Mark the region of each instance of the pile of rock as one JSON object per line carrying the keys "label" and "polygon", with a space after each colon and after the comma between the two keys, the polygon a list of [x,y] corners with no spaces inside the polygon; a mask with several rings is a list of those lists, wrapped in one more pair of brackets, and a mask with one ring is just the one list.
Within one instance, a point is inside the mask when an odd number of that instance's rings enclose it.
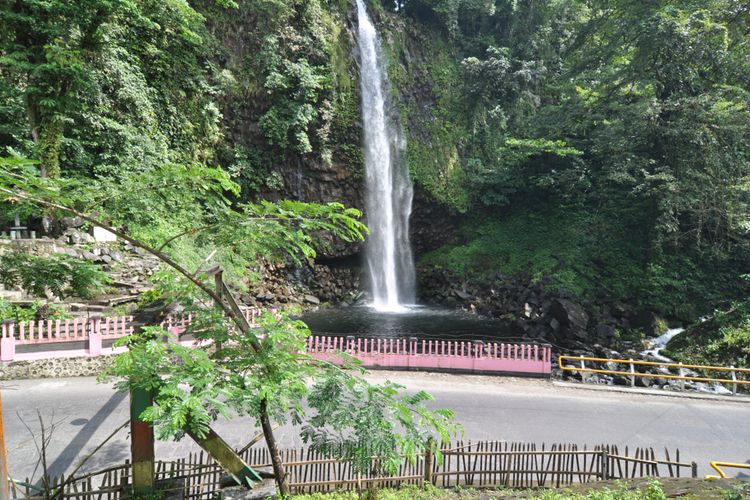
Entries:
{"label": "pile of rock", "polygon": [[314,293],[324,301],[340,305],[348,305],[356,301],[360,296],[361,270],[345,267],[333,267],[317,264],[313,268],[313,277],[310,286]]}
{"label": "pile of rock", "polygon": [[[135,302],[143,291],[153,288],[149,279],[159,267],[159,260],[142,250],[129,244],[113,241],[101,242],[85,231],[74,221],[68,221],[68,227],[56,238],[43,238],[20,240],[4,240],[0,248],[0,253],[9,251],[27,253],[41,256],[61,253],[99,265],[103,271],[107,273],[110,279],[103,294],[93,300],[60,304],[74,316],[85,316],[91,314],[103,314],[112,312],[114,306]],[[24,295],[18,290],[4,290],[2,296],[15,302],[23,303],[33,299]]]}
{"label": "pile of rock", "polygon": [[[7,251],[20,251],[37,255],[47,255],[61,253],[99,265],[109,276],[110,280],[105,294],[94,300],[63,304],[73,315],[106,314],[115,306],[136,302],[143,292],[152,288],[150,279],[160,266],[160,261],[145,251],[126,242],[102,241],[83,229],[81,221],[75,218],[66,218],[61,221],[63,229],[58,238],[43,238],[32,240],[2,240],[0,253]],[[298,305],[304,308],[314,308],[325,302],[335,304],[353,302],[358,296],[359,270],[345,267],[332,267],[321,264],[298,266],[291,264],[263,261],[254,271],[259,277],[243,289],[235,290],[235,295],[241,303],[249,306],[282,308],[291,305]],[[3,290],[4,297],[15,298],[21,292]]]}
{"label": "pile of rock", "polygon": [[242,302],[259,307],[297,305],[306,309],[315,308],[323,303],[338,304],[349,304],[359,296],[359,270],[344,267],[338,268],[320,264],[311,266],[269,262],[264,260],[254,271],[261,277],[250,284],[249,292],[241,294]]}
{"label": "pile of rock", "polygon": [[418,271],[421,302],[469,310],[490,317],[503,319],[515,323],[525,338],[548,341],[567,348],[583,348],[595,344],[610,346],[622,346],[617,337],[617,331],[625,331],[635,326],[643,329],[648,334],[656,332],[656,321],[653,315],[637,315],[629,308],[618,302],[590,304],[583,304],[571,294],[556,287],[552,287],[549,279],[544,278],[536,280],[526,276],[507,276],[497,273],[479,279],[465,280],[446,269],[432,268]]}

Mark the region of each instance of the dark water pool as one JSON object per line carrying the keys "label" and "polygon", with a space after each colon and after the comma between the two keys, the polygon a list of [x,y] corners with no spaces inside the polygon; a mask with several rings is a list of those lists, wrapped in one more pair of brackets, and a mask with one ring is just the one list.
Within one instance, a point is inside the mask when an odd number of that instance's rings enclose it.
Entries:
{"label": "dark water pool", "polygon": [[503,321],[484,318],[458,311],[416,306],[407,308],[404,312],[380,312],[366,306],[353,306],[342,308],[331,308],[303,314],[300,318],[308,324],[314,334],[319,335],[370,337],[414,337],[425,339],[485,340],[501,338],[511,339],[519,334],[513,326]]}

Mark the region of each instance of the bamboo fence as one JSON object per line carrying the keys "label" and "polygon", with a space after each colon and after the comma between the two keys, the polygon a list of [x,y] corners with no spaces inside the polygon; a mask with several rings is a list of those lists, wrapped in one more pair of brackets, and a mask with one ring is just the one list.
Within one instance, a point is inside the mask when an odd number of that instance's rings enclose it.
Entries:
{"label": "bamboo fence", "polygon": [[[680,462],[679,449],[671,453],[665,448],[663,457],[658,457],[653,448],[620,449],[616,446],[600,445],[590,449],[572,444],[540,445],[499,441],[459,442],[442,445],[439,454],[428,452],[412,462],[405,461],[393,475],[383,474],[376,459],[370,473],[357,472],[350,462],[316,452],[308,448],[288,449],[281,451],[292,493],[330,492],[337,490],[358,490],[430,483],[443,488],[459,486],[472,488],[511,487],[517,488],[556,487],[605,479],[622,479],[644,477],[678,477],[686,475],[696,477],[697,470],[694,462]],[[161,490],[175,492],[178,498],[199,500],[219,498],[224,471],[209,457],[201,452],[176,461],[156,463],[156,481]],[[117,500],[127,497],[131,480],[131,465],[127,463],[68,480],[63,492],[57,497],[61,500]],[[271,468],[269,450],[260,447],[247,449],[242,456],[248,464],[257,469]],[[13,483],[16,498],[43,498],[27,481]],[[66,482],[66,477],[51,478],[50,484],[53,488]]]}

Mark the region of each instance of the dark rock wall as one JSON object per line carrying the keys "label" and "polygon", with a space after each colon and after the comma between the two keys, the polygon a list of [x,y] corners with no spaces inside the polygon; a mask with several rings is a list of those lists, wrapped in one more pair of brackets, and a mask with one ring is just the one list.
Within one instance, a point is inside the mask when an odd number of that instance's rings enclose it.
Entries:
{"label": "dark rock wall", "polygon": [[[259,197],[275,200],[288,198],[316,202],[340,202],[363,210],[364,204],[364,172],[360,154],[352,154],[351,145],[361,145],[361,125],[359,111],[359,65],[356,44],[356,13],[350,5],[346,15],[346,21],[337,42],[348,51],[348,70],[351,81],[351,105],[356,109],[347,111],[355,116],[333,122],[332,134],[334,138],[330,157],[324,159],[317,151],[304,155],[290,151],[277,151],[272,163],[272,169],[280,175],[283,182],[279,188],[262,188]],[[332,289],[318,289],[322,297],[348,297],[352,289],[360,285],[362,243],[348,243],[323,237],[324,243],[319,246],[317,264],[311,271],[325,284],[329,284],[332,275],[338,276]],[[257,122],[268,105],[262,93],[243,93],[224,100],[222,112],[228,143],[255,150],[266,141]],[[410,227],[412,243],[417,255],[438,247],[452,237],[454,230],[454,218],[446,208],[433,200],[421,189],[416,187]],[[387,37],[405,38],[400,64],[409,74],[424,75],[414,81],[421,81],[427,77],[420,65],[419,51],[420,39],[404,34],[403,20],[382,11],[375,11],[372,15]],[[258,20],[240,17],[233,22],[232,30],[220,25],[214,30],[229,58],[238,68],[252,56],[252,32],[248,29]],[[428,90],[432,85],[400,87],[392,93],[403,100],[418,101],[426,111],[425,117],[434,105],[434,98]],[[420,116],[412,116],[406,124],[408,134],[421,134]],[[342,278],[349,275],[352,280],[348,287],[343,285]],[[262,75],[245,75],[260,79]],[[287,297],[286,291],[281,292],[281,297]],[[308,282],[315,289],[316,284]]]}

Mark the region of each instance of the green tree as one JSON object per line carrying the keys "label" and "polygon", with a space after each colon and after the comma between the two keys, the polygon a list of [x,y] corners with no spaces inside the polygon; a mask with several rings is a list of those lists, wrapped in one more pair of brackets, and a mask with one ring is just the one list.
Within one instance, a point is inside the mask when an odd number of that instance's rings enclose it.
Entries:
{"label": "green tree", "polygon": [[75,95],[90,82],[86,65],[102,47],[102,27],[118,7],[119,2],[108,0],[89,0],[81,2],[17,0],[4,3],[0,10],[0,22],[5,28],[0,36],[2,47],[2,65],[5,94],[18,93],[23,99],[31,137],[36,145],[42,175],[55,177],[60,174],[60,151],[63,139],[64,122],[75,104]]}
{"label": "green tree", "polygon": [[[146,328],[138,337],[125,339],[131,350],[117,359],[110,374],[121,378],[120,388],[143,389],[153,393],[155,405],[143,415],[156,424],[161,437],[179,437],[186,429],[199,436],[205,436],[209,423],[230,408],[257,418],[272,456],[275,474],[282,494],[289,493],[285,473],[271,425],[271,420],[301,424],[305,418],[303,403],[305,399],[314,412],[302,429],[303,438],[322,451],[336,451],[354,459],[358,468],[371,465],[372,453],[382,453],[384,467],[393,471],[403,453],[413,459],[426,445],[427,437],[435,433],[444,441],[456,428],[449,410],[428,411],[424,405],[429,395],[400,396],[396,385],[375,386],[329,363],[320,362],[303,352],[309,331],[302,323],[266,315],[259,329],[250,329],[241,314],[212,287],[200,270],[193,273],[169,254],[169,243],[193,233],[214,233],[213,244],[235,248],[254,242],[259,253],[283,253],[297,259],[315,256],[311,234],[326,230],[345,240],[362,239],[366,228],[359,220],[360,212],[335,203],[324,205],[290,202],[229,205],[225,192],[238,193],[239,187],[218,170],[190,171],[182,177],[172,175],[158,183],[156,171],[143,189],[170,192],[181,184],[196,185],[192,193],[210,215],[208,225],[196,217],[193,228],[174,234],[157,248],[131,236],[123,227],[116,227],[100,219],[117,217],[119,207],[117,197],[94,201],[85,187],[65,179],[41,178],[28,161],[17,158],[0,161],[0,198],[78,217],[112,232],[160,259],[172,274],[159,292],[162,303],[180,303],[189,311],[195,311],[196,322],[191,326],[196,337],[213,341],[211,349],[186,349],[175,343],[164,343],[159,328]],[[82,202],[97,210],[97,217],[74,207]],[[118,192],[97,186],[95,192]]]}

